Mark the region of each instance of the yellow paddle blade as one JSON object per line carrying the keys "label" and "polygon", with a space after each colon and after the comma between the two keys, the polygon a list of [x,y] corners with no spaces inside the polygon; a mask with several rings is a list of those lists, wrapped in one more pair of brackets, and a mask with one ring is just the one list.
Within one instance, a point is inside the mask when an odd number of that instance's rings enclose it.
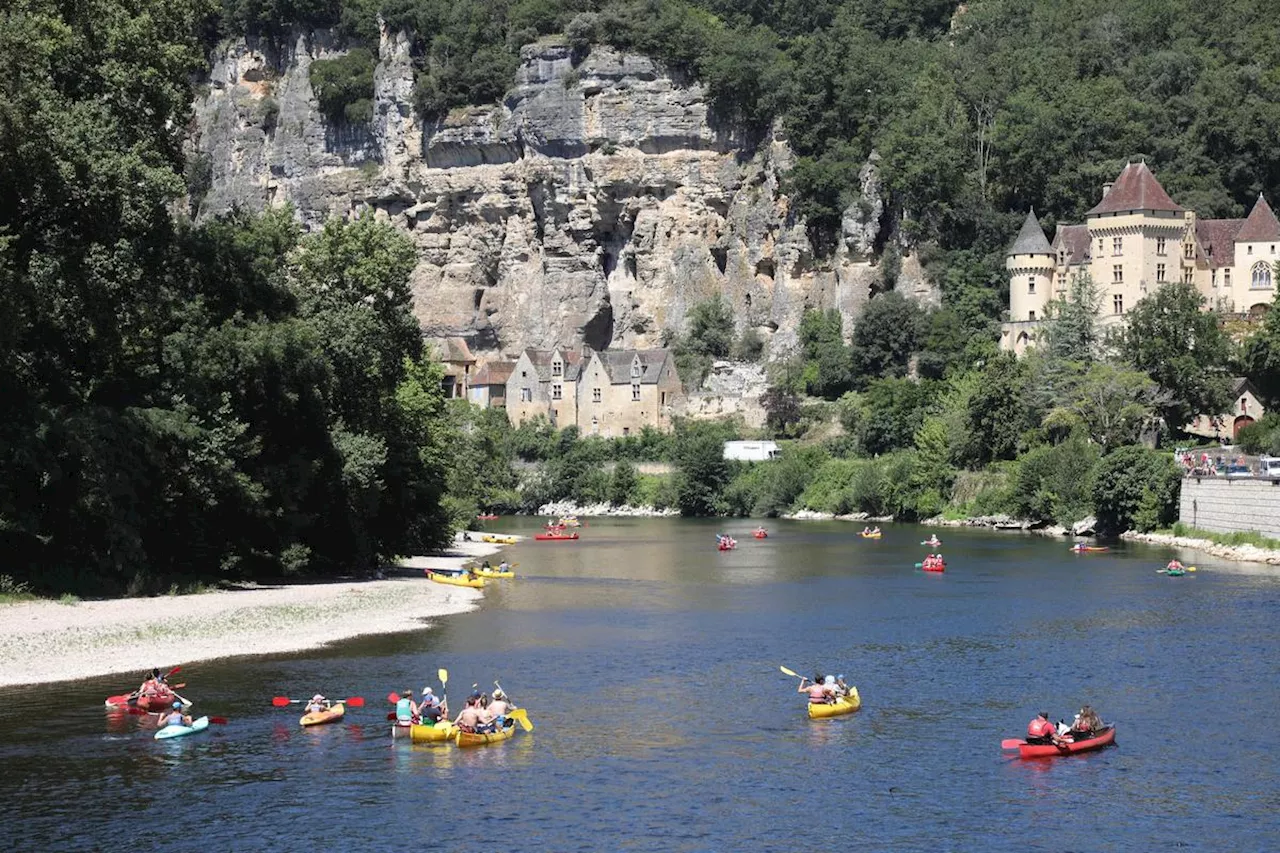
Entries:
{"label": "yellow paddle blade", "polygon": [[1194,572],[1198,569],[1194,566],[1192,566],[1187,568],[1188,573],[1189,572]]}
{"label": "yellow paddle blade", "polygon": [[785,674],[792,677],[803,677],[799,675],[799,674],[784,666],[780,666],[780,671]]}
{"label": "yellow paddle blade", "polygon": [[534,727],[532,723],[527,716],[527,712],[523,709],[513,709],[506,715],[517,721],[526,732],[532,731]]}
{"label": "yellow paddle blade", "polygon": [[438,677],[442,685],[442,686],[447,684],[448,677],[448,673],[447,669],[441,668],[438,671]]}

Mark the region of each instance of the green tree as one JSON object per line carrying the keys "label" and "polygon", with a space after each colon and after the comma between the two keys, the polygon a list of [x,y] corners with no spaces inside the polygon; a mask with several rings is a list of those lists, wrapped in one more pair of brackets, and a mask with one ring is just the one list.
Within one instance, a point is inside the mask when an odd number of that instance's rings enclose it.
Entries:
{"label": "green tree", "polygon": [[835,399],[852,387],[850,352],[843,339],[843,322],[838,309],[817,310],[809,309],[803,313],[799,329],[799,337],[805,364],[804,374],[807,393],[827,399]]}
{"label": "green tree", "polygon": [[877,455],[912,446],[916,434],[923,424],[925,415],[931,401],[931,389],[929,385],[905,379],[882,379],[872,382],[858,398],[861,410],[859,443],[867,453]]}
{"label": "green tree", "polygon": [[1093,499],[1100,532],[1119,533],[1132,528],[1144,530],[1168,526],[1177,519],[1181,480],[1181,471],[1170,455],[1135,446],[1125,446],[1103,457],[1098,467],[1093,488]]}
{"label": "green tree", "polygon": [[629,462],[624,460],[616,463],[612,476],[609,493],[609,500],[612,504],[620,506],[632,504],[636,495],[639,483],[636,468]]}
{"label": "green tree", "polygon": [[1038,414],[1033,408],[1027,393],[1027,370],[1013,354],[1004,353],[990,361],[981,372],[977,386],[969,397],[967,425],[968,443],[963,452],[964,459],[972,466],[983,466],[995,460],[1012,459],[1016,456],[1023,433],[1038,422]]}
{"label": "green tree", "polygon": [[1225,371],[1229,353],[1229,341],[1220,327],[1217,315],[1203,310],[1204,300],[1193,285],[1179,282],[1164,285],[1140,301],[1128,315],[1120,346],[1123,355],[1133,366],[1149,375],[1159,386],[1161,393],[1158,409],[1168,427],[1178,430],[1199,414],[1214,414],[1226,411],[1229,406],[1229,378]]}
{"label": "green tree", "polygon": [[852,344],[852,361],[855,374],[864,381],[882,377],[901,377],[906,374],[910,358],[918,350],[924,323],[924,315],[919,306],[895,291],[874,296],[867,304],[854,329]]}
{"label": "green tree", "polygon": [[1051,358],[1068,362],[1090,362],[1099,357],[1102,341],[1098,318],[1098,313],[1102,300],[1101,292],[1087,270],[1074,273],[1066,292],[1048,304],[1045,321],[1041,326],[1040,343]]}
{"label": "green tree", "polygon": [[726,432],[715,424],[696,422],[681,422],[677,424],[673,448],[673,459],[677,474],[677,506],[683,516],[709,516],[717,514],[722,493],[731,478],[731,464],[722,456]]}

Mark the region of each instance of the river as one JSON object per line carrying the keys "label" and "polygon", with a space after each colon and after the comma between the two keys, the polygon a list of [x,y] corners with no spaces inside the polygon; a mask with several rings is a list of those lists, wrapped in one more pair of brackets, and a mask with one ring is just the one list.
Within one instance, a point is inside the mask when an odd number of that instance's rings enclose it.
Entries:
{"label": "river", "polygon": [[[200,712],[230,718],[202,735],[156,743],[134,717],[112,720],[100,703],[137,679],[103,677],[28,693],[0,689],[0,821],[14,850],[385,850],[796,850],[851,845],[863,850],[1280,850],[1280,769],[1268,722],[1280,708],[1280,577],[1243,566],[1205,560],[1196,574],[1174,579],[1154,572],[1170,552],[1133,544],[1105,554],[1071,555],[1062,539],[939,529],[949,566],[942,576],[913,571],[928,529],[886,524],[882,541],[860,540],[853,524],[773,521],[769,540],[753,540],[744,521],[590,520],[578,543],[523,543],[509,551],[521,578],[491,584],[481,609],[402,634],[359,639],[311,653],[187,664],[180,677]],[[437,667],[448,667],[450,699],[499,680],[537,726],[506,743],[473,750],[392,742],[385,721],[387,692],[434,682]],[[999,748],[1042,708],[1066,719],[1086,701],[1119,725],[1116,748],[1044,761],[1009,760]],[[865,700],[860,714],[814,722],[780,667],[844,673]],[[300,730],[296,710],[271,708],[272,695],[307,696],[316,690],[368,699],[343,724]],[[739,536],[738,550],[718,554],[711,535],[720,528]],[[531,533],[533,519],[498,524]]]}

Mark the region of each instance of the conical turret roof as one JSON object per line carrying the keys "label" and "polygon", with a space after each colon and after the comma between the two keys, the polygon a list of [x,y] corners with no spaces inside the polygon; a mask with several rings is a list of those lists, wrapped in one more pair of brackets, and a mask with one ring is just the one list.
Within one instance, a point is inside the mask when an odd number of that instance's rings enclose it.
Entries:
{"label": "conical turret roof", "polygon": [[1235,236],[1235,242],[1246,242],[1280,240],[1280,222],[1265,199],[1260,194],[1252,210]]}
{"label": "conical turret roof", "polygon": [[1040,226],[1032,208],[1028,213],[1019,233],[1014,243],[1009,251],[1009,255],[1034,254],[1042,254],[1053,255],[1054,251]]}

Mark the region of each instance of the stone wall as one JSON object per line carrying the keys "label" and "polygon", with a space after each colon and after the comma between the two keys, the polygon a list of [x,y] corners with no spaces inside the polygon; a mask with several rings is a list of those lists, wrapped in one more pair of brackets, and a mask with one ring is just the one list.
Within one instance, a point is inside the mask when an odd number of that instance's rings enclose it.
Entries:
{"label": "stone wall", "polygon": [[[863,169],[842,225],[843,239],[831,258],[817,258],[783,184],[794,157],[780,131],[751,150],[715,117],[702,87],[648,58],[598,46],[581,59],[562,44],[527,45],[511,89],[501,104],[471,107],[426,121],[414,108],[411,42],[402,32],[383,31],[375,76],[373,121],[365,128],[330,127],[319,112],[308,74],[312,60],[339,56],[343,51],[326,33],[297,33],[279,56],[261,43],[239,40],[222,45],[212,58],[208,90],[196,104],[190,146],[210,164],[212,186],[199,209],[203,218],[237,206],[251,210],[289,203],[305,227],[314,228],[326,218],[370,212],[404,230],[417,247],[419,261],[411,280],[416,315],[426,335],[463,337],[481,358],[531,347],[645,348],[659,346],[665,329],[681,330],[689,308],[717,293],[729,300],[739,331],[754,327],[766,341],[770,359],[795,351],[798,322],[805,308],[838,308],[849,331],[871,293],[884,284],[877,253],[898,232],[886,214],[875,155]],[[896,287],[923,302],[935,302],[937,296],[908,252]]]}
{"label": "stone wall", "polygon": [[1225,533],[1255,531],[1269,538],[1280,539],[1280,481],[1243,480],[1228,480],[1224,478],[1188,478],[1183,480],[1181,490],[1180,521],[1184,524],[1204,530]]}

